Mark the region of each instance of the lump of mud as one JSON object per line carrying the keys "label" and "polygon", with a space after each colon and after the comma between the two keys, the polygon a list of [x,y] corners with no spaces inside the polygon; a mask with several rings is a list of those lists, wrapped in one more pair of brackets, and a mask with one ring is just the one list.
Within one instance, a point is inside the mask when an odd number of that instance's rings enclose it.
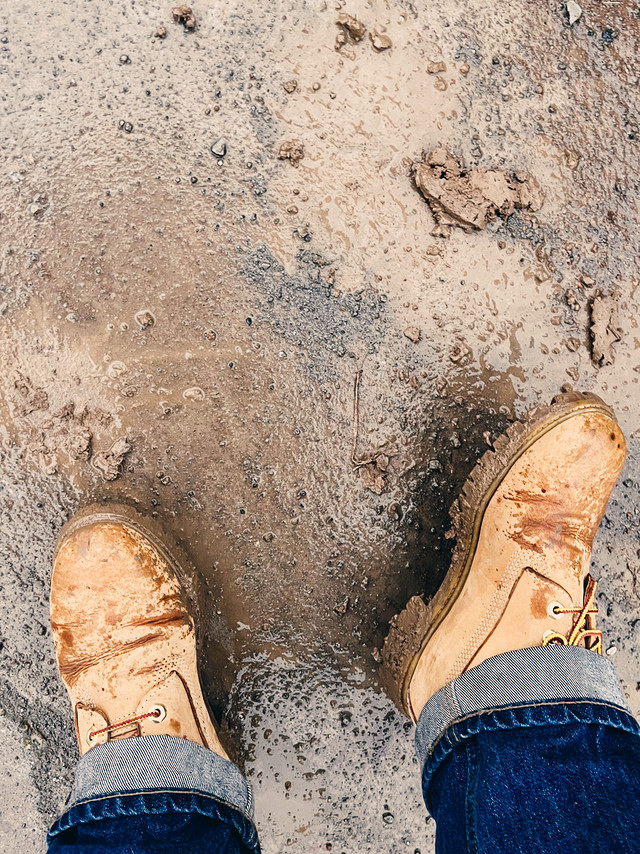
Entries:
{"label": "lump of mud", "polygon": [[95,453],[91,460],[91,464],[102,476],[105,481],[111,481],[117,479],[121,472],[120,469],[125,456],[133,448],[126,438],[118,438],[108,450]]}
{"label": "lump of mud", "polygon": [[196,29],[196,18],[191,8],[187,6],[177,6],[172,9],[172,15],[174,22],[183,24],[185,30],[192,31]]}
{"label": "lump of mud", "polygon": [[91,452],[92,434],[88,427],[83,423],[88,414],[86,409],[76,412],[74,403],[70,402],[41,423],[43,445],[47,454],[53,458],[57,457],[60,451],[66,453],[72,461],[88,460]]}
{"label": "lump of mud", "polygon": [[335,47],[338,51],[347,44],[360,42],[364,37],[366,30],[365,25],[356,18],[345,13],[341,13],[336,21],[339,31],[336,38]]}
{"label": "lump of mud", "polygon": [[517,209],[539,210],[545,200],[542,190],[536,178],[524,173],[474,168],[469,171],[463,167],[461,160],[444,147],[437,147],[428,153],[424,153],[422,159],[413,164],[411,174],[416,185],[429,204],[437,223],[434,233],[440,236],[448,236],[452,226],[460,227],[467,231],[484,228],[498,216],[507,217]]}
{"label": "lump of mud", "polygon": [[380,453],[372,460],[366,464],[361,466],[360,470],[363,486],[375,494],[380,495],[387,491],[387,481],[389,458],[387,455]]}
{"label": "lump of mud", "polygon": [[20,417],[24,417],[37,410],[47,410],[49,403],[48,396],[45,390],[41,388],[34,388],[30,378],[22,374],[19,370],[15,370],[11,378],[13,387],[12,402],[14,409],[14,414]]}
{"label": "lump of mud", "polygon": [[615,354],[612,346],[622,338],[622,331],[618,319],[618,295],[616,291],[606,295],[598,294],[591,303],[591,321],[592,359],[599,367],[613,364],[615,360]]}
{"label": "lump of mud", "polygon": [[289,159],[293,166],[297,166],[299,162],[304,156],[304,144],[299,140],[289,140],[291,141],[286,141],[281,144],[278,153],[278,159],[283,160]]}
{"label": "lump of mud", "polygon": [[421,328],[414,326],[408,326],[404,331],[404,336],[414,343],[418,343],[421,339],[422,335]]}
{"label": "lump of mud", "polygon": [[382,52],[391,48],[392,46],[392,41],[389,36],[376,30],[375,30],[368,35],[371,42],[373,49],[378,52]]}

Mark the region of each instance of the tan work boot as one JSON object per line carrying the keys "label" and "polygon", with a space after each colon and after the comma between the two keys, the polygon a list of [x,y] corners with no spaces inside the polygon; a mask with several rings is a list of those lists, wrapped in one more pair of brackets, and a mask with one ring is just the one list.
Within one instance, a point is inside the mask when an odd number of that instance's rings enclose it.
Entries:
{"label": "tan work boot", "polygon": [[51,591],[51,620],[59,668],[73,706],[80,753],[112,739],[163,734],[191,740],[227,758],[205,704],[198,676],[194,625],[178,575],[179,567],[175,545],[170,548],[155,535],[134,511],[113,504],[90,509],[72,519],[62,530],[56,549]]}
{"label": "tan work boot", "polygon": [[558,396],[550,406],[540,406],[530,412],[523,423],[514,423],[475,467],[452,510],[456,544],[450,568],[440,589],[428,605],[419,597],[413,597],[402,613],[394,618],[383,649],[383,678],[389,692],[403,711],[416,721],[427,700],[448,682],[498,653],[553,643],[581,645],[601,651],[601,634],[595,630],[595,582],[588,575],[592,542],[625,459],[625,440],[611,410],[595,395],[570,392]]}

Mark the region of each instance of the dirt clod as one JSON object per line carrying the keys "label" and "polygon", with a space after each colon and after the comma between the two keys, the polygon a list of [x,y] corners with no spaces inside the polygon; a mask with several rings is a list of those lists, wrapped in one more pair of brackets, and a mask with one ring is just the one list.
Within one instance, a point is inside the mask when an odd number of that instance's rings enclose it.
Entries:
{"label": "dirt clod", "polygon": [[335,612],[340,615],[345,615],[349,607],[350,601],[350,596],[345,596],[334,608]]}
{"label": "dirt clod", "polygon": [[297,166],[299,162],[304,156],[304,144],[299,140],[290,140],[282,143],[278,151],[278,159],[283,160],[289,160],[293,166]]}
{"label": "dirt clod", "polygon": [[346,43],[356,43],[362,41],[366,32],[366,28],[364,24],[356,18],[345,13],[341,13],[337,18],[336,23],[339,28],[339,32],[336,38],[335,49],[340,50]]}
{"label": "dirt clod", "polygon": [[43,216],[48,206],[46,195],[38,194],[29,206],[29,212],[34,218],[39,219]]}
{"label": "dirt clod", "polygon": [[74,419],[72,414],[68,419],[55,419],[52,423],[57,425],[57,430],[53,429],[47,437],[46,445],[53,455],[58,451],[66,453],[71,460],[88,460],[91,452],[92,433],[88,428]]}
{"label": "dirt clod", "polygon": [[378,495],[383,494],[387,489],[387,478],[389,458],[386,454],[378,454],[375,459],[360,468],[363,485],[365,488]]}
{"label": "dirt clod", "polygon": [[92,467],[99,471],[105,481],[112,481],[118,478],[121,472],[121,466],[127,453],[133,448],[126,438],[118,438],[108,450],[95,453],[91,460]]}
{"label": "dirt clod", "polygon": [[166,27],[163,25],[159,25],[154,34],[154,38],[162,39],[166,38],[167,32]]}
{"label": "dirt clod", "polygon": [[175,6],[172,10],[172,15],[174,22],[183,24],[185,30],[192,31],[196,29],[196,19],[191,7],[185,6]]}
{"label": "dirt clod", "polygon": [[298,81],[296,79],[292,79],[287,81],[283,85],[283,87],[288,94],[291,94],[296,91],[298,85]]}
{"label": "dirt clod", "polygon": [[569,288],[565,293],[565,297],[568,307],[574,311],[579,309],[580,305],[576,292],[574,289]]}
{"label": "dirt clod", "polygon": [[196,401],[201,401],[205,399],[205,393],[203,389],[197,386],[195,386],[186,389],[183,393],[183,398],[187,400]]}
{"label": "dirt clod", "polygon": [[468,170],[463,167],[461,160],[444,147],[438,147],[423,155],[422,159],[412,165],[412,179],[429,204],[437,224],[436,234],[447,237],[452,226],[456,226],[468,231],[483,229],[498,216],[507,217],[517,209],[537,210],[542,206],[544,195],[536,178],[521,172],[508,172],[475,168]]}
{"label": "dirt clod", "polygon": [[389,36],[374,29],[369,35],[372,46],[378,53],[389,49],[392,47],[392,41]]}
{"label": "dirt clod", "polygon": [[156,320],[154,314],[150,310],[147,309],[137,312],[135,316],[135,320],[141,329],[146,329],[151,327],[155,325]]}
{"label": "dirt clod", "polygon": [[408,326],[404,331],[403,335],[414,343],[418,343],[421,339],[422,335],[421,328],[414,326]]}
{"label": "dirt clod", "polygon": [[613,364],[615,360],[613,345],[622,339],[622,330],[619,325],[618,316],[618,295],[616,291],[606,295],[598,294],[591,303],[591,321],[592,359],[599,367]]}
{"label": "dirt clod", "polygon": [[14,392],[12,401],[14,409],[14,414],[20,417],[24,417],[36,410],[43,410],[48,408],[48,396],[45,390],[40,388],[34,388],[29,377],[16,370],[12,376],[12,383]]}
{"label": "dirt clod", "polygon": [[430,61],[427,65],[427,73],[432,74],[440,73],[446,71],[446,65],[444,61]]}

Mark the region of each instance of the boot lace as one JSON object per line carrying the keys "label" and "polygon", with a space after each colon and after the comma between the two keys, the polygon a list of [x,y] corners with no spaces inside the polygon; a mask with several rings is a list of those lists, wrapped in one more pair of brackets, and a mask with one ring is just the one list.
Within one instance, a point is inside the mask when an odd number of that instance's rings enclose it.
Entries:
{"label": "boot lace", "polygon": [[161,706],[154,706],[150,711],[118,722],[107,726],[99,730],[91,731],[87,734],[87,739],[90,744],[97,736],[104,734],[109,734],[113,732],[135,724],[143,720],[151,718],[159,722],[166,716],[166,710]]}
{"label": "boot lace", "polygon": [[595,598],[597,583],[593,577],[588,574],[586,581],[583,606],[579,608],[564,608],[559,605],[554,606],[553,610],[555,614],[577,614],[572,631],[566,636],[559,632],[547,632],[543,640],[543,646],[552,644],[578,646],[584,642],[586,648],[602,655],[603,637],[602,632],[595,629],[595,617],[598,613],[598,609],[595,603]]}

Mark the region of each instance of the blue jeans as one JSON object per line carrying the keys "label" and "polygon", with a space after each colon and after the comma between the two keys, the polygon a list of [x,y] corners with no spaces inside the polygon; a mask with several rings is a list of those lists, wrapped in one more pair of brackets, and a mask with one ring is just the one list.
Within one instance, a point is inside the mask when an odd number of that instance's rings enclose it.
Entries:
{"label": "blue jeans", "polygon": [[[625,704],[611,661],[581,648],[552,646],[510,652],[491,658],[449,683],[426,704],[416,728],[416,748],[423,770],[423,791],[426,805],[437,822],[436,849],[439,854],[573,854],[579,850],[589,854],[640,854],[640,727]],[[165,735],[109,742],[91,749],[80,761],[67,810],[49,832],[49,854],[156,854],[160,852],[223,852],[227,854],[250,854],[261,851],[253,819],[251,790],[236,766],[197,745]]]}

